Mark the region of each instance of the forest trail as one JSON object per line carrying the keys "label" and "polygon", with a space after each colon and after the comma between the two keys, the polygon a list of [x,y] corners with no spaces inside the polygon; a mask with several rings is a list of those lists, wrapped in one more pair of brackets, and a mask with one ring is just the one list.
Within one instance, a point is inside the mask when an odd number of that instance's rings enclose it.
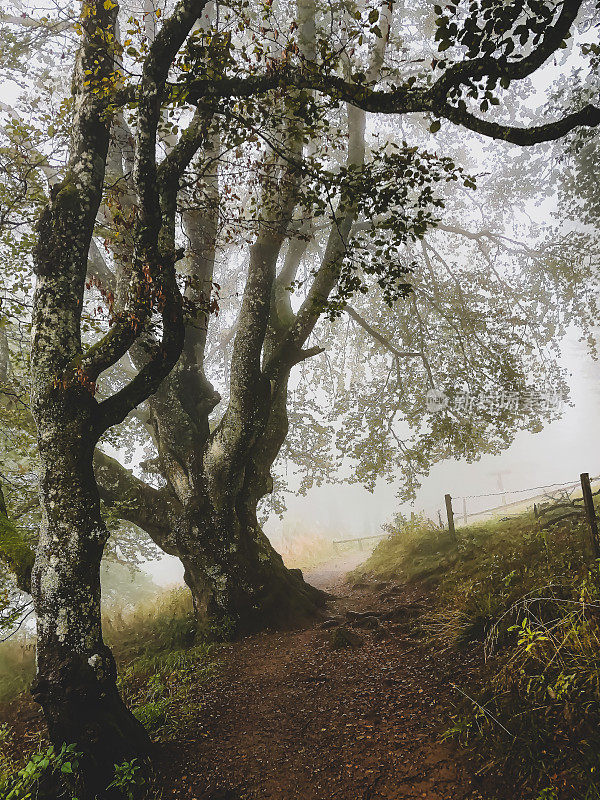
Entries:
{"label": "forest trail", "polygon": [[186,736],[162,746],[157,765],[165,797],[182,800],[443,800],[485,798],[472,782],[465,760],[451,744],[441,742],[440,734],[448,725],[456,695],[450,684],[456,677],[456,667],[449,656],[422,645],[414,635],[412,622],[426,603],[421,588],[363,583],[352,589],[344,583],[344,574],[365,559],[366,553],[351,553],[306,576],[311,581],[337,595],[329,605],[329,615],[342,617],[347,627],[346,613],[378,610],[382,622],[373,629],[365,629],[363,620],[353,620],[351,630],[363,637],[362,647],[333,650],[330,631],[321,622],[306,630],[260,634],[224,647],[222,669],[217,679],[199,691],[200,708],[196,722],[186,730]]}

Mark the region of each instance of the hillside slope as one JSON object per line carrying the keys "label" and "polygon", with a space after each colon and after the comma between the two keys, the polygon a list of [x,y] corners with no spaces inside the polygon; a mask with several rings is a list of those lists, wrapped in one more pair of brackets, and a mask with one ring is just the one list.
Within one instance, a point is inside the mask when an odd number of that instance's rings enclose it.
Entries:
{"label": "hillside slope", "polygon": [[456,687],[465,700],[449,727],[449,733],[469,748],[480,760],[482,772],[500,776],[519,797],[591,800],[600,796],[600,562],[592,560],[589,531],[585,520],[571,517],[543,529],[538,520],[527,514],[519,517],[458,529],[456,541],[426,520],[416,519],[399,527],[389,538],[380,543],[366,563],[355,571],[353,579],[393,579],[430,588],[431,607],[420,619],[422,635],[432,648],[476,656],[476,669]]}

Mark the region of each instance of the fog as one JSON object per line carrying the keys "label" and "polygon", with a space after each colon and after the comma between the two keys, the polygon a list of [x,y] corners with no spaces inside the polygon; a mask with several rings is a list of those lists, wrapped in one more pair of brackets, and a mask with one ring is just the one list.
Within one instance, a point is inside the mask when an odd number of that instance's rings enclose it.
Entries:
{"label": "fog", "polygon": [[[576,481],[581,472],[600,474],[600,456],[596,444],[600,429],[597,419],[597,393],[594,388],[600,381],[600,365],[591,358],[584,343],[580,342],[578,332],[573,329],[563,343],[561,362],[568,371],[572,405],[565,405],[562,418],[548,425],[540,433],[518,432],[511,446],[499,455],[485,455],[477,462],[448,461],[435,465],[424,482],[414,504],[400,504],[396,499],[396,486],[381,481],[372,494],[357,485],[324,486],[313,489],[305,497],[287,496],[288,516],[304,519],[307,525],[317,525],[337,530],[341,535],[356,536],[373,533],[396,511],[422,511],[437,520],[437,510],[443,507],[444,493],[458,496],[499,492],[497,473],[501,473],[507,501],[513,499],[508,490],[519,490],[546,484]],[[469,501],[469,510],[485,509],[500,504],[500,497]],[[269,535],[276,535],[280,529],[281,521],[272,518],[266,527]]]}
{"label": "fog", "polygon": [[[285,497],[287,509],[281,518],[271,514],[264,530],[276,544],[286,529],[294,528],[334,538],[348,538],[376,534],[395,512],[420,512],[437,521],[438,509],[443,511],[444,495],[448,493],[457,498],[472,495],[485,496],[467,501],[469,513],[499,506],[503,499],[498,494],[501,487],[507,502],[527,497],[526,488],[577,481],[582,471],[594,476],[600,474],[600,455],[596,444],[600,436],[600,425],[597,412],[600,389],[600,364],[591,357],[585,342],[580,342],[580,332],[572,328],[562,343],[561,365],[567,370],[571,402],[563,407],[561,418],[547,425],[538,433],[519,431],[511,446],[498,455],[486,455],[477,461],[450,460],[435,465],[423,483],[414,503],[400,503],[396,498],[397,485],[380,480],[372,494],[359,484],[341,483],[314,487],[303,496],[294,491],[295,481],[291,477]],[[177,557],[165,556],[161,560],[147,564],[145,568],[160,586],[183,582],[183,570]],[[462,503],[455,511],[462,511]]]}

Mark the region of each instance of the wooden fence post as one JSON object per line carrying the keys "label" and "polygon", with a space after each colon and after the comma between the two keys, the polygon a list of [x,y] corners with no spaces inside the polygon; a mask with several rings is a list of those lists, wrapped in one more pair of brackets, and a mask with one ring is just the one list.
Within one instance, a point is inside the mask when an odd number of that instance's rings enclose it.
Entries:
{"label": "wooden fence post", "polygon": [[445,501],[448,523],[448,527],[449,533],[452,539],[456,540],[455,526],[454,523],[454,515],[452,507],[452,499],[450,494],[445,494]]}
{"label": "wooden fence post", "polygon": [[444,525],[442,520],[441,511],[442,510],[438,509],[438,515],[439,525],[440,529],[444,529]]}
{"label": "wooden fence post", "polygon": [[465,525],[467,525],[468,520],[466,499],[467,498],[463,497],[463,520]]}
{"label": "wooden fence post", "polygon": [[598,521],[596,515],[590,482],[589,473],[582,473],[580,476],[584,503],[587,518],[590,530],[592,549],[595,558],[600,558],[600,547],[598,535]]}

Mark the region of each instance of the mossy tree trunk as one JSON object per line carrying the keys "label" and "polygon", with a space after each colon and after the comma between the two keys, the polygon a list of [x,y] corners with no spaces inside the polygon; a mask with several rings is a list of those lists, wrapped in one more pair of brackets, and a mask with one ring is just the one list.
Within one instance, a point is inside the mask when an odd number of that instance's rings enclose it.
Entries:
{"label": "mossy tree trunk", "polygon": [[[290,108],[285,135],[289,158],[279,160],[267,151],[264,172],[270,176],[263,192],[258,232],[250,249],[248,271],[231,356],[228,406],[211,432],[208,418],[220,399],[205,376],[204,363],[208,316],[202,317],[186,329],[186,343],[180,361],[150,401],[150,425],[166,487],[159,491],[152,489],[102,454],[97,454],[98,474],[103,500],[121,505],[123,516],[145,529],[159,546],[181,558],[199,616],[230,616],[240,631],[265,627],[289,627],[319,613],[326,596],[307,584],[298,570],[288,570],[260,528],[257,518],[257,504],[273,487],[271,471],[288,432],[287,404],[289,375],[295,365],[323,351],[318,347],[304,349],[336,283],[357,210],[341,207],[337,223],[332,229],[323,260],[306,301],[296,314],[291,309],[289,287],[296,277],[306,245],[306,225],[294,237],[294,213],[301,197],[301,177],[294,163],[301,161],[304,127],[290,107],[305,102],[301,92],[289,96]],[[188,211],[184,221],[189,242],[189,268],[196,286],[209,287],[213,276],[216,223],[209,210]],[[359,165],[364,157],[365,113],[350,107],[348,162]],[[303,0],[299,4],[300,38],[308,61],[314,60],[314,2]],[[147,497],[152,508],[169,497],[170,516],[160,531],[148,522],[142,503],[130,502]],[[208,208],[217,208],[218,194],[216,181]],[[208,297],[199,293],[189,299],[207,307]],[[283,267],[277,275],[277,264],[286,243],[288,247]]]}
{"label": "mossy tree trunk", "polygon": [[36,399],[36,417],[40,430],[40,498],[43,517],[31,583],[37,616],[37,676],[31,692],[43,708],[51,740],[55,743],[75,743],[86,755],[82,777],[87,796],[93,797],[96,791],[106,785],[115,765],[134,758],[142,759],[149,753],[150,741],[145,730],[123,703],[117,690],[115,661],[102,637],[100,601],[100,564],[108,533],[100,513],[100,502],[92,466],[93,449],[95,444],[94,427],[97,405],[87,391],[75,388],[67,391],[52,389],[50,397]]}
{"label": "mossy tree trunk", "polygon": [[[31,407],[36,424],[41,468],[40,481],[41,528],[30,582],[38,622],[37,673],[32,692],[43,708],[51,740],[57,747],[72,742],[81,753],[80,800],[113,796],[108,787],[113,778],[115,764],[150,755],[150,739],[141,725],[124,705],[117,690],[115,661],[102,639],[100,608],[100,564],[108,533],[100,514],[100,501],[93,465],[93,453],[102,435],[157,390],[178,359],[184,344],[182,298],[176,282],[175,212],[180,177],[202,141],[203,131],[194,120],[182,145],[156,170],[156,142],[161,103],[169,68],[203,8],[204,2],[182,0],[147,53],[139,85],[134,170],[135,211],[129,272],[120,306],[108,333],[86,350],[82,343],[81,321],[90,248],[103,193],[117,80],[115,69],[119,55],[116,25],[117,5],[99,0],[85,0],[81,18],[81,39],[73,80],[75,110],[70,158],[64,179],[54,187],[38,224],[34,263],[36,277],[31,348]],[[161,337],[137,375],[118,391],[100,402],[95,396],[97,378],[126,354],[153,321],[160,326]]]}

